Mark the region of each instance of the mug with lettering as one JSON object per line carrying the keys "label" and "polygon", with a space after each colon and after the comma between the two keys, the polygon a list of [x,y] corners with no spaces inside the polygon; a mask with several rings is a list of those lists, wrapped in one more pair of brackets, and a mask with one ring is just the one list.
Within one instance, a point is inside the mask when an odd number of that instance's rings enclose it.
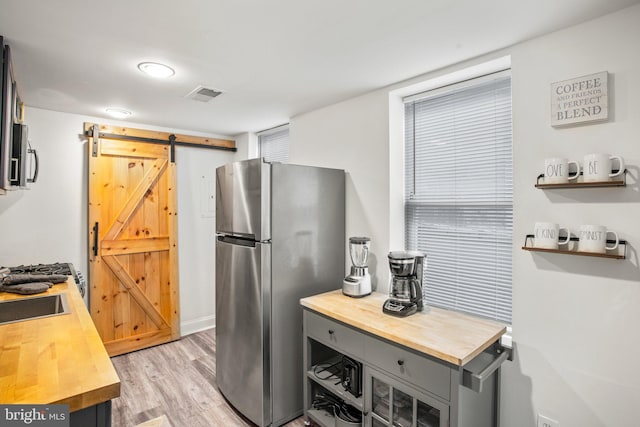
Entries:
{"label": "mug with lettering", "polygon": [[[534,247],[546,249],[558,249],[559,245],[564,245],[569,243],[570,239],[570,233],[567,227],[560,227],[557,223],[543,222],[536,222],[534,228]],[[559,235],[561,230],[565,230],[566,236],[562,241]]]}
{"label": "mug with lettering", "polygon": [[[545,159],[545,167],[544,182],[552,184],[566,183],[570,180],[578,178],[580,171],[580,166],[576,161],[568,160],[565,158],[554,157],[556,158],[551,158]],[[573,164],[576,170],[572,175],[568,167]]]}
{"label": "mug with lettering", "polygon": [[[595,153],[593,154],[584,155],[583,174],[584,182],[596,182],[607,181],[611,178],[622,174],[625,167],[623,159],[619,156],[611,156],[608,154]],[[619,167],[616,172],[612,172],[614,160],[619,163]]]}
{"label": "mug with lettering", "polygon": [[[579,246],[578,244],[579,251],[597,253],[606,253],[607,250],[613,250],[617,248],[619,243],[618,235],[615,231],[607,230],[606,227],[598,225],[581,225],[579,231]],[[614,237],[611,245],[607,245],[607,235],[611,235]]]}

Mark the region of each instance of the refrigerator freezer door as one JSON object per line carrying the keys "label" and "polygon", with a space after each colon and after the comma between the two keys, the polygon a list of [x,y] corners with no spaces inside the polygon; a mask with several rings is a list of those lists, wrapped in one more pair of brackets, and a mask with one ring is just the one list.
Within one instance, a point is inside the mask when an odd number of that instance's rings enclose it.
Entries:
{"label": "refrigerator freezer door", "polygon": [[272,238],[271,251],[272,263],[271,278],[272,315],[271,344],[273,411],[273,425],[280,425],[303,411],[303,375],[304,369],[302,361],[302,309],[299,302],[300,298],[340,288],[344,277],[345,267],[345,173],[339,170],[273,163],[272,168]]}
{"label": "refrigerator freezer door", "polygon": [[244,236],[260,241],[270,240],[270,164],[264,162],[260,159],[253,159],[244,161],[227,164],[216,169],[216,232]]}
{"label": "refrigerator freezer door", "polygon": [[271,409],[268,356],[269,352],[270,282],[270,245],[245,241],[245,245],[227,243],[224,236],[219,236],[216,245],[216,378],[218,387],[232,405],[258,426],[266,426],[271,424]]}

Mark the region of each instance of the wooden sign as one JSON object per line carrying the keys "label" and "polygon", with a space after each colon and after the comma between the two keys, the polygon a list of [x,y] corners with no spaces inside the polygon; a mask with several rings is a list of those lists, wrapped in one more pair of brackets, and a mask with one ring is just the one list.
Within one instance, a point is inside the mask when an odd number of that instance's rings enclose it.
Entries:
{"label": "wooden sign", "polygon": [[598,73],[563,81],[551,83],[551,126],[558,126],[595,121],[608,120],[608,71]]}

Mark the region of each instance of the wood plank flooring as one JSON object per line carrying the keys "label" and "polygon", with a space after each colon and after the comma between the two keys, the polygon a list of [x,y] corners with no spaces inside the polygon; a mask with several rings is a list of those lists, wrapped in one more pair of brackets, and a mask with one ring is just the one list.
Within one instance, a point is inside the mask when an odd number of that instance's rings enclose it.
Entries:
{"label": "wood plank flooring", "polygon": [[[178,341],[114,357],[112,361],[121,380],[121,396],[112,401],[112,427],[130,427],[165,414],[174,427],[219,427],[254,426],[251,422],[245,419],[229,405],[217,389],[215,378],[215,330],[211,329],[184,337]],[[300,427],[305,426],[301,417],[287,424],[286,427]]]}

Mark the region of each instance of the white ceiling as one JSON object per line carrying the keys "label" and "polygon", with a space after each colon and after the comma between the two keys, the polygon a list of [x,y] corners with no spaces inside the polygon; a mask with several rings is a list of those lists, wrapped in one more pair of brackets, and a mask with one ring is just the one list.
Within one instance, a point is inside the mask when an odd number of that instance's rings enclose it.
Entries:
{"label": "white ceiling", "polygon": [[[14,67],[22,98],[27,106],[104,117],[106,107],[119,107],[133,111],[130,121],[228,135],[261,130],[287,122],[290,117],[439,68],[636,4],[638,0],[311,0],[0,0],[0,32],[12,48]],[[177,75],[162,81],[143,76],[135,67],[142,61],[162,62],[174,67]],[[222,90],[223,94],[206,104],[185,98],[198,84]]]}

